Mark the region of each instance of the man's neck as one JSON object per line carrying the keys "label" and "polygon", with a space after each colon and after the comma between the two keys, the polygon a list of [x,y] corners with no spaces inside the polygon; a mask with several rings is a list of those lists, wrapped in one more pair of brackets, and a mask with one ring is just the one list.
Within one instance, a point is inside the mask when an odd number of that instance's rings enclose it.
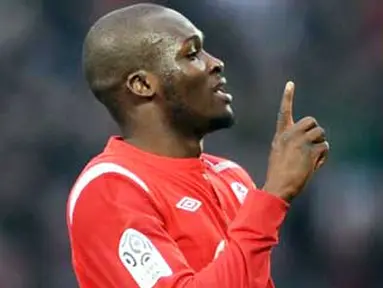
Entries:
{"label": "man's neck", "polygon": [[154,131],[146,131],[142,133],[123,133],[124,139],[130,144],[144,151],[158,155],[175,158],[198,158],[201,154],[203,150],[203,140],[197,139],[189,139],[185,137],[180,136],[170,132],[162,133],[154,133]]}

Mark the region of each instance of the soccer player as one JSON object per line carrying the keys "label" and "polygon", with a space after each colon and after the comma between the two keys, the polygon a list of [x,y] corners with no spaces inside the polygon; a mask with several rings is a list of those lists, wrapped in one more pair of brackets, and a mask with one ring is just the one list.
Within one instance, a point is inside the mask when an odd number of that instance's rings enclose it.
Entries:
{"label": "soccer player", "polygon": [[309,178],[324,163],[329,148],[324,131],[311,116],[294,123],[292,116],[294,84],[288,81],[283,95],[276,130],[271,149],[265,185],[258,189],[246,172],[236,163],[203,152],[202,143],[204,135],[233,125],[234,119],[231,106],[232,98],[225,90],[224,64],[204,50],[202,33],[188,20],[176,11],[152,4],[139,4],[115,11],[99,19],[90,30],[85,40],[83,58],[85,73],[91,89],[99,101],[104,104],[121,129],[121,136],[111,137],[104,150],[89,162],[75,183],[68,200],[67,219],[71,244],[73,265],[80,288],[105,288],[130,287],[151,288],[170,287],[269,288],[274,287],[270,272],[270,256],[272,248],[278,243],[278,230],[284,219],[291,200],[298,195]]}

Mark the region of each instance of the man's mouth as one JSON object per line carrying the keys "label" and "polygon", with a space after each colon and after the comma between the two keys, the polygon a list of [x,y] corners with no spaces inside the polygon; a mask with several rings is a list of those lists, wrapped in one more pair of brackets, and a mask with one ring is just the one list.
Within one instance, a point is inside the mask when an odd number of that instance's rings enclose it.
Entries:
{"label": "man's mouth", "polygon": [[221,99],[227,104],[231,104],[233,99],[232,95],[226,92],[226,82],[227,84],[226,78],[221,78],[219,82],[215,85],[213,90],[215,95]]}

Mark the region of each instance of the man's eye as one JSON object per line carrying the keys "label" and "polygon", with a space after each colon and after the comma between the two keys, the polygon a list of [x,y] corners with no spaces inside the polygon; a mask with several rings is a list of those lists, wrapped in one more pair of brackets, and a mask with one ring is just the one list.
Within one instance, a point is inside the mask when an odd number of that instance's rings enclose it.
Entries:
{"label": "man's eye", "polygon": [[198,58],[198,51],[194,51],[192,52],[188,54],[187,53],[187,58],[190,60],[194,60]]}

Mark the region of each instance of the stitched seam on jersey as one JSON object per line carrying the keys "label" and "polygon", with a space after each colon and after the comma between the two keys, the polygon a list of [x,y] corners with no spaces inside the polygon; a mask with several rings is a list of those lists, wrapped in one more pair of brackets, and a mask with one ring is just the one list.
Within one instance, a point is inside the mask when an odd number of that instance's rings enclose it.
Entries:
{"label": "stitched seam on jersey", "polygon": [[149,193],[149,189],[145,182],[134,173],[127,169],[121,166],[114,163],[100,163],[91,167],[80,176],[72,190],[69,201],[68,211],[70,224],[72,224],[75,205],[81,194],[81,193],[92,181],[101,176],[108,173],[116,173],[125,176],[141,187],[145,192]]}

